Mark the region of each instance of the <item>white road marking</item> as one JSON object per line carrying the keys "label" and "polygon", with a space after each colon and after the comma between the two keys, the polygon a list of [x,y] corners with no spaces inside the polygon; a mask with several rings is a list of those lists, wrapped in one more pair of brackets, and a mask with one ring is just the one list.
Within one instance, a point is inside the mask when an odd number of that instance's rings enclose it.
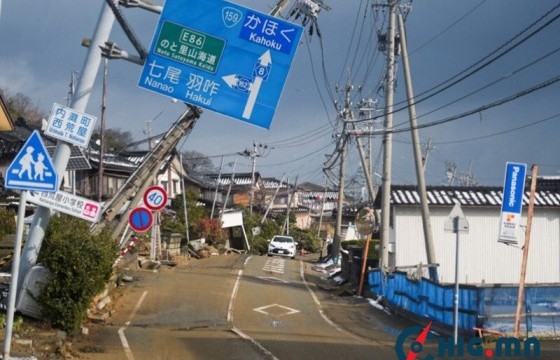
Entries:
{"label": "white road marking", "polygon": [[268,258],[263,267],[263,271],[267,271],[277,273],[283,274],[284,273],[285,265],[285,259],[279,258]]}
{"label": "white road marking", "polygon": [[[258,308],[254,308],[253,310],[260,313],[267,315],[283,316],[295,314],[300,312],[301,311],[278,304],[270,304],[272,305],[263,306]],[[276,314],[266,311],[267,309],[271,309],[274,308],[280,308],[286,311],[284,313]]]}
{"label": "white road marking", "polygon": [[358,340],[362,340],[362,339],[347,331],[340,327],[335,323],[327,317],[318,298],[312,290],[305,278],[304,263],[300,260],[300,276],[304,285],[310,294],[313,300],[317,306],[318,311],[321,316],[329,325],[351,337]]}
{"label": "white road marking", "polygon": [[139,309],[145,298],[148,292],[144,291],[132,312],[130,316],[128,321],[126,322],[124,327],[122,327],[118,330],[118,334],[125,353],[128,360],[135,360],[125,335],[124,332],[130,324],[133,318]]}
{"label": "white road marking", "polygon": [[233,326],[232,331],[233,332],[242,338],[249,341],[262,351],[268,357],[273,360],[279,360],[277,357],[255,340],[238,329],[234,327]]}
{"label": "white road marking", "polygon": [[[232,323],[232,327],[231,331],[236,334],[243,339],[247,340],[253,344],[259,349],[268,357],[273,360],[280,360],[276,357],[268,350],[258,342],[240,330],[236,328],[233,324],[233,304],[237,295],[238,290],[240,281],[244,270],[239,270],[235,285],[234,286],[228,307],[227,321]],[[244,268],[251,258],[251,255],[244,261]]]}

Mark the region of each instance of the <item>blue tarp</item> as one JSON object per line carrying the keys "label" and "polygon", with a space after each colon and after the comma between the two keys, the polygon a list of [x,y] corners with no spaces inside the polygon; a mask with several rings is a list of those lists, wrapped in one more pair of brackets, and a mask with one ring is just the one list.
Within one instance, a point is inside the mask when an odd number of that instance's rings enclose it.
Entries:
{"label": "blue tarp", "polygon": [[[453,326],[454,294],[454,285],[444,285],[435,283],[427,279],[412,279],[408,277],[407,273],[398,271],[384,276],[380,270],[376,269],[368,272],[368,281],[371,292],[384,297],[386,301],[395,307],[449,326]],[[460,330],[471,331],[476,327],[508,333],[512,333],[517,305],[518,287],[498,285],[488,286],[459,285],[459,319],[458,326]],[[534,335],[558,335],[557,326],[560,331],[560,285],[554,286],[542,286],[530,285],[525,288],[525,299],[524,303],[527,316],[523,317],[521,330]]]}

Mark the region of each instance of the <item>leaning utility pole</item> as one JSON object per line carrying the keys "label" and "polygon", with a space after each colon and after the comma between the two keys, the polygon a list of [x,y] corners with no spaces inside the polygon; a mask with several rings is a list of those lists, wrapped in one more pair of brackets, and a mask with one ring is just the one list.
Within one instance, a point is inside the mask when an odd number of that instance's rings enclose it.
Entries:
{"label": "leaning utility pole", "polygon": [[429,269],[430,280],[437,282],[437,268],[435,267],[436,261],[428,203],[425,180],[419,136],[418,132],[413,90],[408,59],[406,36],[402,14],[398,13],[398,17],[400,38],[402,54],[403,66],[406,88],[411,129],[413,148],[417,178],[417,186],[421,204],[422,220],[426,252],[428,265],[433,265]]}
{"label": "leaning utility pole", "polygon": [[345,163],[347,148],[347,142],[348,138],[347,131],[348,120],[350,112],[350,94],[351,86],[347,84],[345,91],[345,103],[342,112],[343,129],[341,133],[340,145],[340,155],[339,178],[338,193],[337,212],[335,232],[333,241],[332,254],[336,262],[340,253],[342,226],[342,218],[344,199],[344,189],[345,167]]}
{"label": "leaning utility pole", "polygon": [[98,201],[101,202],[103,201],[103,185],[104,165],[105,143],[105,136],[106,114],[106,105],[107,83],[108,63],[108,59],[104,58],[103,75],[102,97],[101,112],[100,135],[99,153],[98,174]]}
{"label": "leaning utility pole", "polygon": [[[109,38],[110,33],[115,20],[115,16],[109,6],[105,3],[100,14],[94,35],[77,85],[76,91],[72,99],[71,107],[78,112],[85,112],[102,58],[101,53],[101,48]],[[24,248],[19,270],[19,275],[17,289],[20,290],[26,274],[30,268],[36,264],[37,259],[51,214],[49,208],[43,206],[39,206],[34,216]],[[71,145],[58,139],[53,159],[53,165],[54,169],[58,174],[62,174],[66,168],[71,152]],[[58,178],[62,181],[62,175]]]}
{"label": "leaning utility pole", "polygon": [[384,154],[382,184],[381,215],[381,229],[380,266],[383,271],[387,271],[389,264],[389,238],[391,186],[392,160],[392,140],[393,114],[394,89],[395,69],[395,21],[397,0],[389,0],[389,18],[387,58],[386,85],[385,84],[386,95],[384,133],[383,140]]}

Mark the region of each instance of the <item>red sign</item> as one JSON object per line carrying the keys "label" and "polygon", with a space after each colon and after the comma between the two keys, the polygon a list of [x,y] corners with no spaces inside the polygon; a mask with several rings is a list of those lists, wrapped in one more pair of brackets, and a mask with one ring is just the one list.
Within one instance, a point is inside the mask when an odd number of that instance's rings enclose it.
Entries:
{"label": "red sign", "polygon": [[145,206],[154,211],[158,211],[162,209],[166,206],[168,198],[167,193],[163,187],[156,185],[149,187],[145,192],[143,198]]}
{"label": "red sign", "polygon": [[153,216],[151,210],[147,208],[143,207],[137,207],[132,210],[129,216],[129,224],[132,229],[137,232],[144,232],[148,230],[152,226],[153,222]]}

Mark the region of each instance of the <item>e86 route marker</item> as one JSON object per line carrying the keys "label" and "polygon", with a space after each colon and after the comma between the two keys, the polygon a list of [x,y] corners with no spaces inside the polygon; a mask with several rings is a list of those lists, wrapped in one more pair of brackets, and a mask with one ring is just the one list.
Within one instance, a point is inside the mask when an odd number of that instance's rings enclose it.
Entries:
{"label": "e86 route marker", "polygon": [[144,203],[147,208],[154,211],[158,211],[164,208],[167,204],[168,196],[164,188],[158,185],[154,185],[149,187],[145,192],[143,196]]}
{"label": "e86 route marker", "polygon": [[153,215],[151,210],[145,207],[135,207],[131,212],[129,216],[129,224],[132,229],[137,232],[144,232],[148,230],[152,226],[153,222]]}

